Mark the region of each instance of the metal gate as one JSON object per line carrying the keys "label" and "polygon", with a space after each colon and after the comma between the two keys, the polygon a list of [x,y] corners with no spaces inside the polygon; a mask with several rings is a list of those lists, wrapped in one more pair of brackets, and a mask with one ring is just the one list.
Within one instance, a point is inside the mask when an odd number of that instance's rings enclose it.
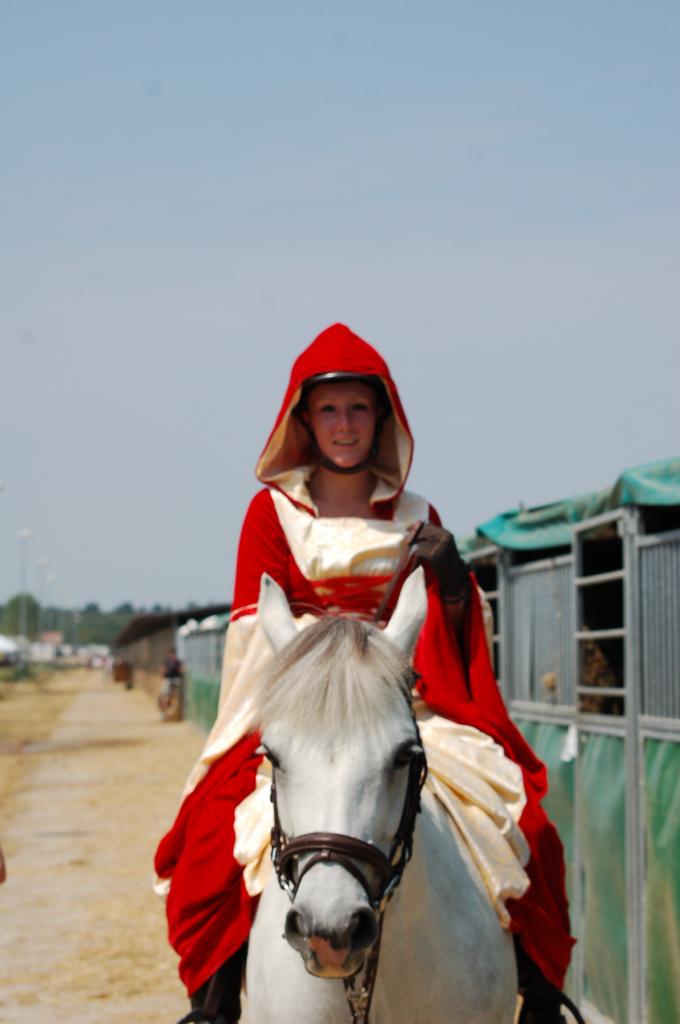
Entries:
{"label": "metal gate", "polygon": [[223,655],[227,625],[226,621],[207,629],[198,625],[180,630],[181,655],[185,663],[186,671],[185,716],[208,733],[217,715]]}
{"label": "metal gate", "polygon": [[544,803],[565,844],[573,931],[578,939],[566,989],[587,1008],[592,1020],[623,1024],[663,1024],[680,1019],[680,984],[676,952],[680,947],[680,725],[680,531],[645,536],[641,511],[628,507],[574,525],[571,552],[515,565],[510,552],[489,546],[470,556],[481,580],[494,578],[499,675],[513,717],[549,770],[550,790]]}

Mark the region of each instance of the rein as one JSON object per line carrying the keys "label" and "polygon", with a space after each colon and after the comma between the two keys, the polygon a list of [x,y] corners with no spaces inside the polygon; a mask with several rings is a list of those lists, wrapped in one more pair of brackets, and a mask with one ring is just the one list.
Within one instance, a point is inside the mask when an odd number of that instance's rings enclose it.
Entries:
{"label": "rein", "polygon": [[[410,760],[407,788],[400,821],[387,856],[373,844],[353,836],[328,832],[310,832],[289,840],[282,828],[279,815],[276,786],[276,767],[272,766],[271,800],[273,805],[274,823],[271,834],[272,860],[280,886],[293,902],[303,878],[310,869],[320,863],[336,863],[351,874],[364,889],[370,905],[378,917],[379,934],[362,970],[344,981],[346,993],[353,1024],[367,1024],[378,964],[384,910],[401,881],[406,865],[411,860],[416,819],[421,807],[421,792],[427,776],[427,764],[409,694],[406,690],[405,697],[410,708],[417,739],[421,752]],[[378,880],[378,886],[372,886],[358,861],[374,870]],[[311,856],[300,870],[298,858],[307,854]],[[362,983],[357,987],[359,973],[363,973]]]}

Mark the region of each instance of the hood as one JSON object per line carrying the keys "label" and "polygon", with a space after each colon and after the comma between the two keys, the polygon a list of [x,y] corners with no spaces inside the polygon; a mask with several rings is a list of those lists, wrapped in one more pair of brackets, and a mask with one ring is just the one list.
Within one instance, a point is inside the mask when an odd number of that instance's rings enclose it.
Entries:
{"label": "hood", "polygon": [[307,488],[307,481],[316,467],[315,456],[308,431],[292,412],[299,400],[304,381],[318,374],[342,372],[376,376],[382,381],[391,405],[391,411],[382,428],[378,454],[371,464],[371,470],[378,480],[371,502],[372,506],[395,499],[404,487],[413,456],[413,439],[397,390],[385,361],[375,349],[343,324],[334,324],[323,331],[295,361],[282,407],[256,467],[256,475],[261,482],[279,489],[296,503],[314,511],[314,507]]}

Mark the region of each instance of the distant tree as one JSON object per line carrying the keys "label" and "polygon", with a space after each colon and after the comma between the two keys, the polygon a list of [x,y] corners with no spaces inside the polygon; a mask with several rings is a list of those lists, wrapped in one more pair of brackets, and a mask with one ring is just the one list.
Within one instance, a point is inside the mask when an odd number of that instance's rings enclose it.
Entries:
{"label": "distant tree", "polygon": [[40,613],[40,605],[30,593],[17,594],[10,598],[3,609],[2,619],[0,623],[0,632],[10,635],[19,635],[21,630],[22,604],[22,599],[25,598],[26,610],[26,621],[28,636],[33,639],[37,636]]}
{"label": "distant tree", "polygon": [[77,635],[81,644],[97,643],[110,645],[121,630],[134,615],[135,611],[132,605],[128,603],[110,612],[104,612],[96,605],[97,611],[91,611],[93,603],[83,609]]}
{"label": "distant tree", "polygon": [[113,609],[115,614],[120,614],[133,615],[135,611],[133,604],[129,602],[124,602]]}
{"label": "distant tree", "polygon": [[89,602],[83,607],[83,612],[89,614],[100,614],[100,608],[97,602]]}

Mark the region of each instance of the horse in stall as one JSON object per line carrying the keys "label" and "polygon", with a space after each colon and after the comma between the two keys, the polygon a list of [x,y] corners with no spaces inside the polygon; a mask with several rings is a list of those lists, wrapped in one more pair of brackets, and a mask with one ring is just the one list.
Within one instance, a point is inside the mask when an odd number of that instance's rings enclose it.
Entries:
{"label": "horse in stall", "polygon": [[427,791],[422,791],[422,813],[418,815],[426,762],[412,708],[410,656],[425,615],[426,600],[422,569],[406,581],[392,618],[384,631],[358,620],[328,617],[298,633],[283,591],[270,579],[263,576],[259,610],[263,629],[276,654],[260,685],[257,701],[263,748],[272,765],[274,816],[272,851],[275,869],[261,896],[249,943],[244,1019],[250,1024],[366,1024],[399,1024],[511,1024],[515,1015],[517,980],[512,940],[470,872],[441,806]]}

